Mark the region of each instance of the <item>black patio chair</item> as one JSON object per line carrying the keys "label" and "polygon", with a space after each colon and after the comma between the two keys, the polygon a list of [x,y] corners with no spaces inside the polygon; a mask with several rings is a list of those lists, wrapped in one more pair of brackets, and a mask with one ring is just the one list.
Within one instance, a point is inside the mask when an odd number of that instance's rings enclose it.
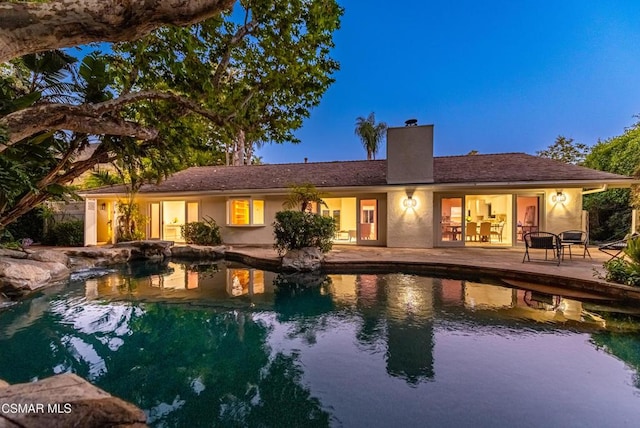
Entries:
{"label": "black patio chair", "polygon": [[588,245],[588,236],[586,232],[581,230],[566,230],[557,235],[560,237],[562,248],[562,257],[564,260],[564,254],[565,248],[568,248],[570,257],[571,260],[572,256],[572,252],[571,250],[572,246],[578,246],[583,247],[583,258],[586,258],[586,254],[591,258],[587,245]]}
{"label": "black patio chair", "polygon": [[557,235],[549,232],[540,231],[536,232],[528,232],[523,235],[523,239],[525,243],[525,253],[523,258],[523,262],[530,261],[529,249],[545,249],[545,260],[548,260],[548,252],[552,250],[553,259],[557,261],[558,266],[560,264],[562,247],[560,237]]}

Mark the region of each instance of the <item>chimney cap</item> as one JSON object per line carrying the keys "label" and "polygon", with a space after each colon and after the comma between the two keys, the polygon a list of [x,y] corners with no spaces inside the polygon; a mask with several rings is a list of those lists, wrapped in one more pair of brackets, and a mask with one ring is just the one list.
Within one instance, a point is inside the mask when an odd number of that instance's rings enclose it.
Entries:
{"label": "chimney cap", "polygon": [[413,118],[412,118],[405,121],[405,126],[417,126],[417,119]]}

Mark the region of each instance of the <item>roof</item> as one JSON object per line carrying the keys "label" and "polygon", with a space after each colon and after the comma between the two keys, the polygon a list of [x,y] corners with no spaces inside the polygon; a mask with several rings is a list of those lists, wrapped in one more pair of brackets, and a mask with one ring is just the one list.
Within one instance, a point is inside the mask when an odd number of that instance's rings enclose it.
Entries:
{"label": "roof", "polygon": [[[295,184],[310,183],[319,188],[386,186],[386,160],[361,161],[343,161],[308,163],[273,164],[245,166],[217,166],[193,167],[174,174],[159,184],[143,185],[139,193],[160,193],[283,189]],[[504,153],[500,154],[471,155],[439,157],[434,157],[434,184],[453,184],[535,182],[621,182],[633,180],[629,177],[591,169],[522,153]],[[89,191],[85,194],[123,193],[125,187],[120,185]]]}

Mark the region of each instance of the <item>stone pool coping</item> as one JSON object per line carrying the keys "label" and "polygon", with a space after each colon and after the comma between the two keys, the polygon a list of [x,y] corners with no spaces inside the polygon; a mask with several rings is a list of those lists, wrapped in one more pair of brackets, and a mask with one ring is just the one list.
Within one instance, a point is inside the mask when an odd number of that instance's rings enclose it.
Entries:
{"label": "stone pool coping", "polygon": [[[531,254],[531,262],[522,262],[524,248],[446,248],[424,249],[374,247],[347,245],[337,245],[326,255],[322,265],[322,272],[327,274],[356,273],[384,273],[399,272],[429,274],[444,277],[498,280],[517,287],[530,289],[546,293],[593,300],[612,300],[640,307],[640,288],[608,282],[597,277],[604,274],[603,263],[610,258],[595,248],[590,248],[591,257],[574,256],[570,259],[567,255],[560,265],[544,260],[544,254],[540,251]],[[268,270],[280,271],[280,256],[269,246],[229,246],[225,254],[225,259]]]}

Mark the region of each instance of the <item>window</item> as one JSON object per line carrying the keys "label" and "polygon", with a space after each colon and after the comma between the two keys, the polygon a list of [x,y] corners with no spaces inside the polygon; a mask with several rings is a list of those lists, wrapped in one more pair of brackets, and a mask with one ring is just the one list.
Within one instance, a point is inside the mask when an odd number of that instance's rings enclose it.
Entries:
{"label": "window", "polygon": [[365,207],[363,210],[363,223],[375,223],[375,210],[371,207]]}
{"label": "window", "polygon": [[264,200],[244,199],[233,199],[228,201],[228,225],[264,225],[265,220],[264,207],[265,204]]}

